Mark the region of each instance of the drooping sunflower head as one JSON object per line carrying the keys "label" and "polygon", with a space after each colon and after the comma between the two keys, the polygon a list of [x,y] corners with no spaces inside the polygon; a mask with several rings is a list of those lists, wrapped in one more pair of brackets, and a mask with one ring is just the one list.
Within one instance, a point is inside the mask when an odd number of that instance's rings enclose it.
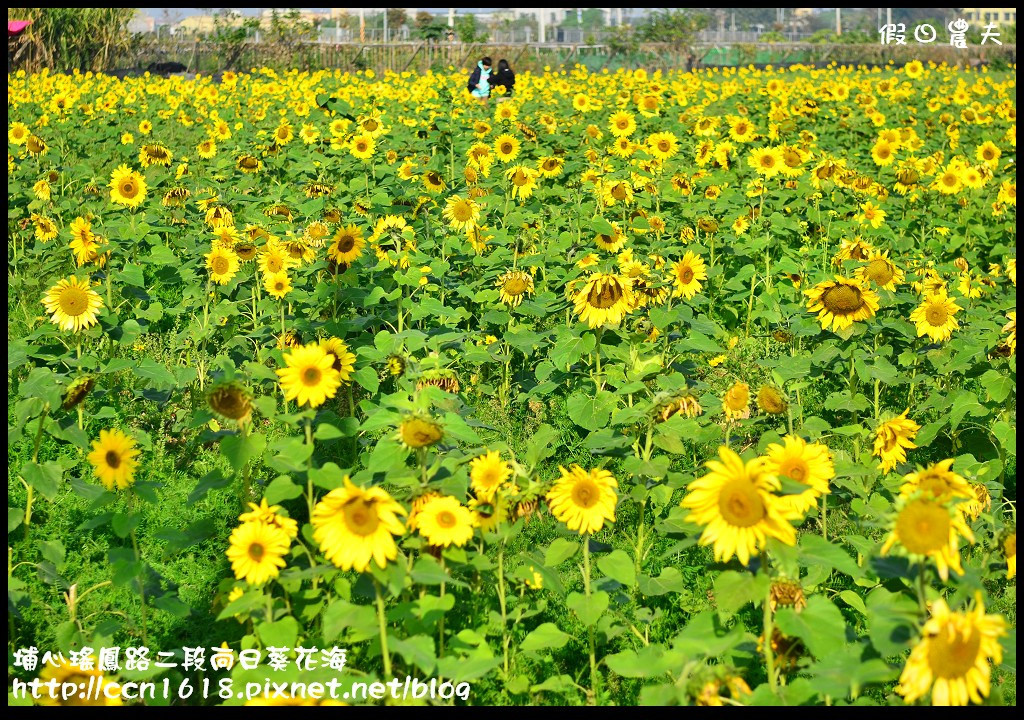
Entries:
{"label": "drooping sunflower head", "polygon": [[408,448],[416,450],[434,445],[443,439],[444,433],[442,425],[429,416],[418,414],[414,414],[406,417],[400,424],[398,430],[398,438],[401,443]]}
{"label": "drooping sunflower head", "polygon": [[696,394],[691,388],[687,387],[676,393],[658,394],[653,403],[655,421],[665,421],[674,415],[690,418],[696,417],[703,413],[703,409]]}
{"label": "drooping sunflower head", "polygon": [[251,396],[246,387],[238,382],[230,381],[216,384],[211,389],[207,396],[207,402],[211,410],[226,419],[236,421],[241,425],[249,421],[252,411]]}
{"label": "drooping sunflower head", "polygon": [[769,594],[769,603],[773,612],[780,607],[789,607],[799,612],[806,607],[806,599],[801,584],[797,581],[790,580],[785,578],[780,578],[772,583]]}
{"label": "drooping sunflower head", "polygon": [[732,420],[747,418],[750,412],[749,405],[750,396],[748,383],[736,382],[728,389],[723,397],[723,410],[727,419]]}
{"label": "drooping sunflower head", "polygon": [[788,405],[788,401],[778,388],[772,385],[764,384],[758,390],[756,397],[756,402],[759,409],[763,412],[770,415],[781,415],[787,412]]}
{"label": "drooping sunflower head", "polygon": [[84,401],[94,387],[96,382],[96,376],[91,374],[87,374],[75,378],[67,387],[64,392],[62,402],[62,409],[68,410],[78,405]]}

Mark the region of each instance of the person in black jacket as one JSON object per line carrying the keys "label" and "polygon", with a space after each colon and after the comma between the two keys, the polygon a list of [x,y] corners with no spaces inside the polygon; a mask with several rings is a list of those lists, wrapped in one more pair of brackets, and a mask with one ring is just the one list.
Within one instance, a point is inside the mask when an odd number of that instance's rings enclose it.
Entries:
{"label": "person in black jacket", "polygon": [[491,74],[488,81],[493,92],[495,88],[501,87],[505,87],[504,97],[512,97],[515,83],[515,75],[506,59],[501,59],[498,64],[497,71]]}
{"label": "person in black jacket", "polygon": [[486,100],[490,93],[490,86],[488,81],[490,77],[492,69],[492,59],[488,56],[481,59],[471,74],[468,81],[467,88],[471,95],[479,99]]}

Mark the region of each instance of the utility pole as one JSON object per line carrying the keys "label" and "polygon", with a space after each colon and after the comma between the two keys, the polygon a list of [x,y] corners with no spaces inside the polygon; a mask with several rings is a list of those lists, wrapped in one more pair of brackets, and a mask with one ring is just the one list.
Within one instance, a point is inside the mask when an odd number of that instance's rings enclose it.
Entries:
{"label": "utility pole", "polygon": [[359,32],[360,42],[365,42],[365,21],[364,8],[359,8]]}
{"label": "utility pole", "polygon": [[837,36],[842,34],[841,8],[837,7],[836,9],[836,32]]}
{"label": "utility pole", "polygon": [[455,22],[455,8],[448,8],[448,28],[454,28]]}
{"label": "utility pole", "polygon": [[537,8],[538,28],[539,42],[543,44],[546,40],[545,8]]}
{"label": "utility pole", "polygon": [[388,40],[388,9],[384,7],[383,12],[383,41],[386,43]]}
{"label": "utility pole", "polygon": [[886,8],[886,25],[888,26],[892,25],[892,8]]}

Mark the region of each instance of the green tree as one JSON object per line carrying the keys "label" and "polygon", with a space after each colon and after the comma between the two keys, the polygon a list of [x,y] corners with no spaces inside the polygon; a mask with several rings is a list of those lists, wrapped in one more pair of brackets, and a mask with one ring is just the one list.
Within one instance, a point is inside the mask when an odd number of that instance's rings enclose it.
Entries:
{"label": "green tree", "polygon": [[462,42],[469,43],[473,43],[486,42],[489,36],[487,29],[480,26],[475,15],[471,14],[467,14],[459,17],[456,21],[455,26],[456,34]]}

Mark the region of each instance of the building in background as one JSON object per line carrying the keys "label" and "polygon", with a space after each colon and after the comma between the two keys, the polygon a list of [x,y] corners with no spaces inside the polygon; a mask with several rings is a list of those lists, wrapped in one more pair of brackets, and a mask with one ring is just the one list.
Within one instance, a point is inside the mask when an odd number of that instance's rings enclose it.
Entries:
{"label": "building in background", "polygon": [[962,18],[972,23],[984,25],[992,24],[1001,25],[1016,24],[1016,7],[1008,8],[961,8]]}

